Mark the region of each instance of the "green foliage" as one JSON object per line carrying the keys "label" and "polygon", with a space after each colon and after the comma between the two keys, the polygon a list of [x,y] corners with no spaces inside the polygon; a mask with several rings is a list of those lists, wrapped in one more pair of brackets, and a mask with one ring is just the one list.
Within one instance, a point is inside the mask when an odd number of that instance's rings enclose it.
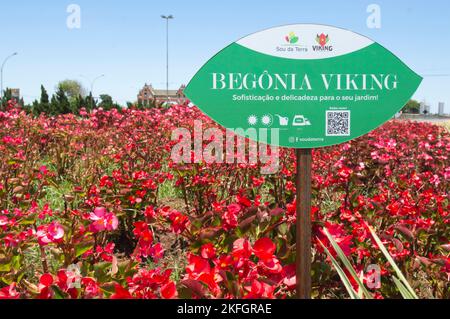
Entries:
{"label": "green foliage", "polygon": [[86,97],[85,101],[86,107],[86,109],[90,111],[96,108],[96,102],[93,96],[92,97],[92,92],[87,96]]}
{"label": "green foliage", "polygon": [[[342,265],[343,264],[348,273],[352,276],[358,287],[357,291],[354,289],[348,277],[333,255],[319,239],[319,242],[327,255],[330,259],[348,293],[352,299],[371,299],[373,298],[372,294],[368,291],[360,277],[359,277],[348,259],[336,241],[328,231],[328,230],[324,228],[324,232],[336,253]],[[380,239],[369,225],[370,232],[376,243],[383,254],[396,273],[396,276],[392,276],[395,285],[404,299],[418,299],[416,294],[399,268],[392,257],[387,250]]]}
{"label": "green foliage", "polygon": [[46,113],[48,112],[50,108],[49,97],[47,92],[43,85],[41,85],[41,96],[39,101],[34,101],[32,106],[32,110],[33,114],[37,116],[41,114],[42,113]]}
{"label": "green foliage", "polygon": [[86,90],[85,90],[80,82],[76,80],[71,80],[67,79],[58,83],[56,89],[58,91],[60,90],[64,92],[70,101],[71,100],[78,98],[77,97],[86,95]]}
{"label": "green foliage", "polygon": [[3,93],[0,105],[0,110],[5,110],[8,102],[12,98],[12,94],[11,89],[7,88],[6,89]]}
{"label": "green foliage", "polygon": [[60,88],[52,97],[50,105],[50,109],[51,115],[66,114],[72,113],[73,111],[72,107],[67,96],[62,88]]}
{"label": "green foliage", "polygon": [[402,112],[405,113],[419,114],[420,112],[420,104],[418,101],[414,100],[409,100],[405,106],[403,107]]}
{"label": "green foliage", "polygon": [[114,108],[118,109],[119,110],[121,109],[120,105],[117,104],[113,102],[113,98],[109,95],[105,94],[100,95],[100,97],[101,101],[98,106],[99,107],[103,108],[105,110],[110,110]]}

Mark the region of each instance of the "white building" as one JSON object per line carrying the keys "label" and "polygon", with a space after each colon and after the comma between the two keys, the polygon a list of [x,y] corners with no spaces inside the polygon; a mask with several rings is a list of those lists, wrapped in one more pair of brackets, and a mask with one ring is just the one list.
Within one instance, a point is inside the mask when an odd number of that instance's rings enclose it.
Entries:
{"label": "white building", "polygon": [[444,114],[444,110],[445,106],[443,102],[439,102],[438,110],[438,114],[439,116],[443,116]]}

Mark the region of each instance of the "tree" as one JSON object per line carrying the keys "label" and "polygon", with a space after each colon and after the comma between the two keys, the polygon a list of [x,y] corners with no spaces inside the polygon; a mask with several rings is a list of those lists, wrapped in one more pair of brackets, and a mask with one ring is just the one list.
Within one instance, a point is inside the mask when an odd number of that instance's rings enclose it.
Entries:
{"label": "tree", "polygon": [[72,80],[69,79],[62,81],[57,84],[56,90],[62,90],[66,95],[70,101],[71,101],[77,98],[81,95],[82,97],[86,96],[86,91],[80,82],[76,80]]}
{"label": "tree", "polygon": [[47,92],[43,85],[41,85],[41,92],[40,103],[45,105],[48,104],[49,104],[49,97]]}
{"label": "tree", "polygon": [[11,89],[7,88],[6,89],[3,93],[0,105],[0,110],[5,110],[8,104],[8,101],[12,99],[12,94]]}
{"label": "tree", "polygon": [[62,88],[61,88],[52,96],[51,103],[51,115],[65,114],[72,113],[73,110],[67,96]]}
{"label": "tree", "polygon": [[114,104],[111,96],[106,94],[101,94],[103,95],[100,95],[101,102],[99,103],[98,107],[102,107],[105,110],[111,110],[114,106]]}
{"label": "tree", "polygon": [[404,107],[403,106],[402,112],[405,113],[419,114],[420,112],[420,104],[418,101],[414,100],[410,99]]}
{"label": "tree", "polygon": [[92,111],[95,107],[96,109],[96,102],[93,96],[92,95],[92,91],[87,97],[86,95],[85,102],[85,106],[87,110]]}
{"label": "tree", "polygon": [[50,111],[50,106],[48,93],[43,85],[41,85],[41,94],[40,99],[39,101],[35,101],[34,100],[32,109],[34,114],[38,116],[42,113],[49,113]]}
{"label": "tree", "polygon": [[85,109],[87,105],[87,100],[80,95],[79,96],[75,98],[73,102],[70,104],[72,104],[72,108],[74,112],[74,113],[79,114],[80,109],[84,107]]}

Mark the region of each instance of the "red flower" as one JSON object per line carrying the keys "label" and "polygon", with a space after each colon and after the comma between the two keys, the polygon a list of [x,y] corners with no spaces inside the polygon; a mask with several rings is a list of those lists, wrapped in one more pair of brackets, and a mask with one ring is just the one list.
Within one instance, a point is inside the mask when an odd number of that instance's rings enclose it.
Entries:
{"label": "red flower", "polygon": [[257,257],[263,260],[272,258],[273,254],[275,253],[276,247],[275,245],[270,238],[265,237],[258,240],[254,243],[253,247],[253,251]]}
{"label": "red flower", "polygon": [[119,284],[115,284],[115,293],[111,295],[110,299],[133,299],[133,298],[129,291],[124,288],[120,285]]}
{"label": "red flower", "polygon": [[44,274],[40,277],[38,289],[39,287],[39,299],[50,299],[52,296],[52,292],[51,288],[50,288],[53,283],[53,276],[50,274]]}
{"label": "red flower", "polygon": [[342,181],[347,181],[353,172],[353,170],[347,167],[342,167],[344,168],[339,169],[338,174]]}
{"label": "red flower", "polygon": [[200,257],[193,254],[190,254],[188,258],[188,265],[186,266],[186,270],[188,274],[201,275],[199,274],[208,273],[211,271],[211,268],[208,260],[205,259]]}
{"label": "red flower", "polygon": [[95,279],[88,277],[83,277],[81,281],[82,285],[85,287],[84,290],[85,297],[88,298],[101,297],[102,295],[101,289]]}
{"label": "red flower", "polygon": [[134,225],[135,227],[133,231],[134,235],[141,240],[145,242],[151,243],[153,240],[153,233],[150,231],[148,226],[147,223],[140,221],[142,222],[135,222]]}
{"label": "red flower", "polygon": [[172,211],[174,212],[170,213],[169,218],[172,224],[172,228],[175,233],[177,234],[181,234],[186,228],[189,223],[189,221],[188,217],[184,215],[177,211]]}
{"label": "red flower", "polygon": [[228,206],[227,207],[227,211],[223,213],[222,218],[223,226],[225,230],[230,230],[236,228],[238,224],[237,214],[240,212],[241,208],[238,204],[232,204]]}
{"label": "red flower", "polygon": [[251,285],[250,289],[246,288],[246,289],[251,291],[250,292],[245,298],[250,299],[258,299],[262,298],[271,299],[273,298],[274,286],[272,286],[264,282],[258,281],[259,280],[254,280]]}
{"label": "red flower", "polygon": [[212,243],[208,243],[201,246],[200,253],[203,258],[208,259],[212,259],[216,257],[216,254],[214,246]]}
{"label": "red flower", "polygon": [[294,289],[296,286],[296,273],[295,264],[290,264],[292,265],[285,266],[283,269],[283,284],[284,284],[290,289]]}
{"label": "red flower", "polygon": [[178,297],[178,294],[175,283],[171,281],[170,282],[161,287],[161,297],[165,299],[173,299]]}
{"label": "red flower", "polygon": [[236,240],[233,244],[233,248],[232,255],[236,258],[241,258],[248,259],[251,255],[252,253],[250,244],[248,240],[243,238],[241,238]]}
{"label": "red flower", "polygon": [[160,243],[157,243],[157,244],[150,248],[150,254],[149,254],[153,259],[156,262],[162,258],[164,257],[164,251],[165,251]]}
{"label": "red flower", "polygon": [[266,273],[277,274],[281,273],[283,269],[279,261],[276,257],[273,256],[270,258],[261,259],[258,263],[259,268],[260,267],[262,271]]}
{"label": "red flower", "polygon": [[[346,256],[349,256],[352,250],[351,248],[353,244],[352,239],[353,241],[353,235],[347,235],[343,226],[343,225],[326,222],[325,225],[326,228],[330,234],[337,243],[342,250]],[[334,256],[336,253],[325,235],[321,229],[319,238],[322,242],[330,251]],[[318,247],[319,251],[323,251],[320,245]]]}
{"label": "red flower", "polygon": [[146,207],[146,208],[144,212],[145,217],[151,219],[155,218],[156,214],[155,209],[154,211],[154,207],[150,206]]}
{"label": "red flower", "polygon": [[229,214],[237,215],[241,210],[241,206],[238,204],[231,204],[227,206],[227,210]]}

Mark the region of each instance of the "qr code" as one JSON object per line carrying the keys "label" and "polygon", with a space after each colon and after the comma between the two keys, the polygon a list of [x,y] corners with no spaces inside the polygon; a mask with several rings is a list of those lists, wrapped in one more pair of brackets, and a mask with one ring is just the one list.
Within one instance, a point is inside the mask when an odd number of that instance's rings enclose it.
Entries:
{"label": "qr code", "polygon": [[326,136],[350,136],[350,111],[326,111]]}

